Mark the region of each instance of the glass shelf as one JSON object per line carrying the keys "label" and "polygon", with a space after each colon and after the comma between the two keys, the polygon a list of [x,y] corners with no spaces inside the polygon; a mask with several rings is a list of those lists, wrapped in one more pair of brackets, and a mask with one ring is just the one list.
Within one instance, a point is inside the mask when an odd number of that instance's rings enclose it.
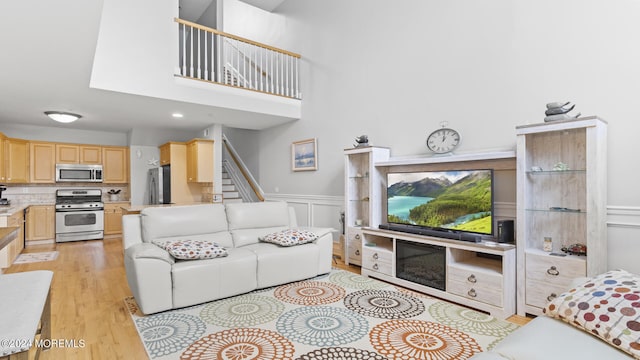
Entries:
{"label": "glass shelf", "polygon": [[586,170],[582,169],[579,169],[575,170],[559,170],[537,171],[526,171],[527,174],[536,176],[539,175],[565,175],[582,174],[586,174]]}
{"label": "glass shelf", "polygon": [[362,180],[369,179],[369,176],[351,176],[348,178],[352,179],[357,180]]}
{"label": "glass shelf", "polygon": [[578,211],[570,210],[565,210],[545,209],[525,209],[525,211],[530,212],[551,213],[575,214],[586,214],[586,211],[582,210],[576,210]]}
{"label": "glass shelf", "polygon": [[363,199],[351,199],[348,201],[353,202],[368,202],[369,200],[369,198],[365,198]]}

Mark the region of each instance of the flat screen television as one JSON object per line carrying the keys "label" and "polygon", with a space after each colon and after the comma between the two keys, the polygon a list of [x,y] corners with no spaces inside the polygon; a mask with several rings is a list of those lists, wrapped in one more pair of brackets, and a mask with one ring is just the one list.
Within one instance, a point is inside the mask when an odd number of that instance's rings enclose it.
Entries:
{"label": "flat screen television", "polygon": [[493,236],[493,171],[489,169],[475,169],[471,170],[435,171],[392,173],[387,173],[387,220],[391,229],[402,231],[417,232],[416,229],[425,229],[442,232]]}

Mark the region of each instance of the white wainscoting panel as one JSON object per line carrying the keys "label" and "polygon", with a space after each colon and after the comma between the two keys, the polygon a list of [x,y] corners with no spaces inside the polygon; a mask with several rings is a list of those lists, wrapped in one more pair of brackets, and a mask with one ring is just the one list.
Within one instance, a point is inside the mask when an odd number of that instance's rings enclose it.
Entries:
{"label": "white wainscoting panel", "polygon": [[632,272],[636,274],[640,274],[640,263],[638,260],[638,254],[640,254],[640,207],[618,206],[608,206],[607,220],[608,236],[608,269],[623,269]]}
{"label": "white wainscoting panel", "polygon": [[334,240],[338,239],[341,233],[342,226],[340,222],[340,213],[344,207],[344,198],[340,196],[305,195],[289,194],[280,194],[273,193],[269,194],[265,194],[265,200],[270,201],[284,201],[294,208],[296,213],[298,224],[300,226],[323,227],[334,228]]}
{"label": "white wainscoting panel", "polygon": [[[608,269],[614,269],[621,268],[640,275],[640,262],[637,254],[640,254],[640,207],[620,206],[607,206],[608,247]],[[275,201],[285,201],[295,209],[299,226],[331,227],[336,230],[334,234],[334,240],[340,235],[341,225],[339,220],[340,214],[344,207],[344,198],[340,196],[331,196],[284,194],[265,194],[266,200]],[[496,220],[516,219],[516,203],[496,202],[495,206]]]}

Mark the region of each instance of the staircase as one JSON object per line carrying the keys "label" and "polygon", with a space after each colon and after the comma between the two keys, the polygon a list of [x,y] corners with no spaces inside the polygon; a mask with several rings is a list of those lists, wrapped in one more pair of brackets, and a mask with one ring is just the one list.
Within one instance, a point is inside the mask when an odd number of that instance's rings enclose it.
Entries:
{"label": "staircase", "polygon": [[223,202],[225,203],[240,202],[244,202],[240,195],[236,188],[236,187],[228,173],[225,171],[223,171],[222,176],[222,182]]}

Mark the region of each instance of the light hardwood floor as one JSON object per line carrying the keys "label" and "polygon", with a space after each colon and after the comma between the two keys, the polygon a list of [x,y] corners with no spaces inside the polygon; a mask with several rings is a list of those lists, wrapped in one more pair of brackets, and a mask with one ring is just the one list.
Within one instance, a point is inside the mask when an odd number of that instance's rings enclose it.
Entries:
{"label": "light hardwood floor", "polygon": [[[132,296],[126,281],[123,260],[123,250],[120,238],[112,238],[99,241],[85,241],[26,247],[25,252],[59,251],[59,257],[54,261],[12,265],[5,273],[11,273],[35,270],[54,270],[51,298],[52,320],[52,338],[85,343],[85,347],[54,347],[50,350],[41,352],[41,359],[146,359],[146,353],[123,301],[125,297]],[[338,258],[333,266],[360,274],[360,268],[355,266],[347,266]],[[528,322],[527,318],[515,316],[508,320],[520,324]]]}

